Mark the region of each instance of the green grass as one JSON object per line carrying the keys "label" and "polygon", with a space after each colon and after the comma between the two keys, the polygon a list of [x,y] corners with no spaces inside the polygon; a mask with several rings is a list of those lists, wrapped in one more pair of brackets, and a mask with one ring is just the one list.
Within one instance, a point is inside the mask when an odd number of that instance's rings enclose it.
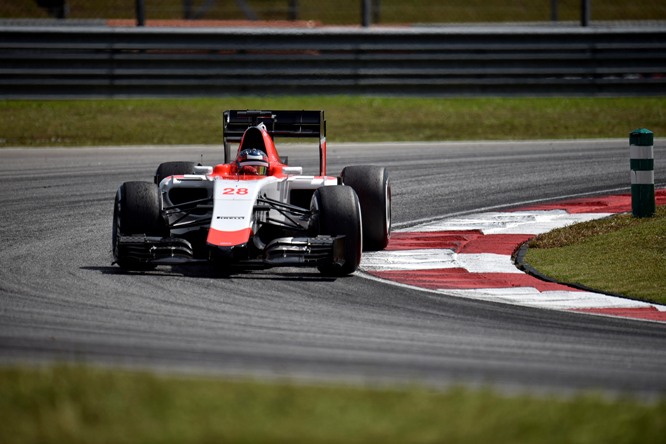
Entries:
{"label": "green grass", "polygon": [[[550,20],[550,1],[516,0],[450,0],[446,2],[434,2],[427,0],[381,0],[380,23],[429,23],[545,21]],[[606,0],[602,2],[591,2],[591,15],[593,20],[662,20],[666,18],[666,5],[660,0]],[[360,20],[360,0],[315,0],[307,2],[299,2],[299,19],[304,20],[313,20],[326,24],[358,24]],[[133,18],[135,13],[135,0],[68,0],[70,12],[69,17],[78,19],[95,18]],[[183,0],[144,0],[148,19],[180,19],[183,15]],[[0,17],[45,18],[48,14],[42,9],[38,8],[35,1],[10,0],[0,3]],[[260,20],[286,20],[289,0],[246,0]],[[235,1],[216,1],[202,19],[243,19],[244,15]],[[580,16],[580,0],[559,0],[559,19],[578,21]],[[196,10],[205,2],[201,1],[191,1]]]}
{"label": "green grass", "polygon": [[278,109],[325,109],[327,118],[328,138],[331,142],[358,141],[408,141],[540,139],[577,138],[605,138],[628,137],[629,131],[639,127],[649,128],[656,134],[666,133],[666,98],[633,97],[623,98],[467,98],[463,99],[354,97],[350,96],[304,96],[300,97],[233,97],[214,99],[150,99],[38,101],[28,100],[0,101],[0,147],[15,146],[64,146],[162,144],[218,144],[221,139],[221,114],[226,109],[269,108]]}
{"label": "green grass", "polygon": [[116,371],[66,366],[56,366],[42,369],[0,368],[0,443],[115,443],[260,443],[264,442],[305,443],[578,443],[660,443],[666,435],[666,401],[643,403],[630,399],[608,399],[590,394],[567,398],[522,395],[502,396],[488,389],[472,391],[457,387],[442,391],[432,391],[419,387],[386,389],[337,386],[320,386],[164,376],[138,372]]}
{"label": "green grass", "polygon": [[666,206],[657,207],[656,216],[649,218],[636,218],[626,214],[600,220],[582,223],[556,230],[539,236],[530,242],[525,261],[542,273],[563,282],[578,283],[596,289],[624,295],[628,297],[662,304],[666,304]]}

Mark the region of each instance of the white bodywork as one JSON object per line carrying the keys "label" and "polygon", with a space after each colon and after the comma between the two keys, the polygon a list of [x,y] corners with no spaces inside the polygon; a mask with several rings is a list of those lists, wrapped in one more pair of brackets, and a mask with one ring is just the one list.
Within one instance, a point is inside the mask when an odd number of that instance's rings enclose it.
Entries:
{"label": "white bodywork", "polygon": [[[205,214],[191,214],[176,223],[172,228],[172,234],[181,235],[192,229],[192,221],[209,222],[208,244],[221,247],[230,247],[247,243],[256,232],[260,223],[268,219],[287,222],[286,216],[277,210],[257,211],[257,202],[261,197],[290,205],[291,190],[314,190],[323,186],[338,185],[337,177],[292,175],[268,176],[259,178],[239,176],[235,179],[224,178],[209,174],[197,175],[172,176],[164,179],[159,185],[164,208],[175,207],[178,203],[170,201],[169,192],[175,188],[201,188],[207,190],[207,197],[212,199],[212,211]],[[302,220],[301,225],[307,229],[307,220]],[[288,171],[300,172],[301,168],[292,168]],[[197,229],[206,225],[198,224]]]}

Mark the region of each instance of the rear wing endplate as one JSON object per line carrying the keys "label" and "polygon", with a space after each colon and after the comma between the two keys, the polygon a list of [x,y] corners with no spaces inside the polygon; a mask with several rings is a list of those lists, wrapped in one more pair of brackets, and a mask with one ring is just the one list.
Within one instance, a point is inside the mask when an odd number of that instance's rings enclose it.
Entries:
{"label": "rear wing endplate", "polygon": [[230,143],[240,142],[245,130],[249,127],[263,123],[271,137],[310,138],[318,138],[320,155],[320,175],[324,176],[326,172],[326,123],[323,110],[226,110],[223,114],[223,136],[225,163],[232,162]]}

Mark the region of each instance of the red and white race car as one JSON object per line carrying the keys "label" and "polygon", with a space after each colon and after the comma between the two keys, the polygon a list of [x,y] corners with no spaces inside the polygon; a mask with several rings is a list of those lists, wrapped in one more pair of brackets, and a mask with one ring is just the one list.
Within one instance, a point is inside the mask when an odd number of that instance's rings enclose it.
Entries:
{"label": "red and white race car", "polygon": [[[388,244],[391,228],[391,187],[387,169],[377,166],[347,166],[338,177],[326,174],[326,128],[323,111],[270,111],[230,110],[224,112],[224,141],[225,163],[212,166],[180,161],[161,163],[157,169],[153,182],[125,182],[118,189],[115,199],[112,239],[114,262],[126,270],[145,270],[161,265],[218,261],[224,266],[231,264],[266,267],[281,266],[300,266],[317,267],[324,275],[339,276],[353,273],[360,263],[362,250],[381,250]],[[320,175],[303,175],[303,167],[291,166],[279,156],[274,141],[274,137],[319,138]],[[233,157],[231,143],[240,143]]]}

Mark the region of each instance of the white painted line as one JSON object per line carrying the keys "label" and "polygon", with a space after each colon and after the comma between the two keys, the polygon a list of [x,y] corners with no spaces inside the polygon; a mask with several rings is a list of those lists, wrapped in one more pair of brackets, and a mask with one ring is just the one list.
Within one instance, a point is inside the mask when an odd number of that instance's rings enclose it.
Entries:
{"label": "white painted line", "polygon": [[412,227],[437,221],[468,215],[509,208],[515,208],[541,204],[549,202],[573,199],[587,197],[594,198],[594,196],[606,195],[630,191],[630,186],[625,187],[613,188],[591,192],[568,194],[546,199],[534,199],[516,202],[511,205],[496,205],[483,207],[473,210],[463,211],[437,217],[432,217],[394,224],[395,230],[405,227]]}
{"label": "white painted line", "polygon": [[363,253],[360,267],[366,271],[421,271],[438,269],[462,268],[472,273],[515,273],[519,274],[524,273],[516,268],[509,255],[505,255],[490,253],[468,254],[457,254],[449,249],[422,249],[418,250],[383,251]]}
{"label": "white painted line", "polygon": [[536,211],[506,212],[488,212],[448,219],[412,227],[408,231],[426,231],[424,232],[478,230],[485,234],[530,234],[537,235],[572,224],[603,218],[612,215],[612,213],[588,213],[570,214],[563,210],[538,210]]}
{"label": "white painted line", "polygon": [[446,268],[458,268],[460,266],[456,258],[456,254],[451,249],[425,249],[417,250],[382,251],[372,252],[367,252],[362,254],[361,269],[368,271],[407,270],[426,270]]}
{"label": "white painted line", "polygon": [[647,308],[654,305],[648,303],[604,295],[596,293],[579,291],[547,291],[541,292],[534,288],[526,287],[510,288],[472,289],[444,289],[439,291],[446,294],[461,297],[507,303],[517,305],[552,309],[567,310],[597,308]]}
{"label": "white painted line", "polygon": [[477,254],[457,254],[457,261],[461,267],[472,273],[511,273],[522,274],[523,272],[517,268],[511,260],[511,256],[491,253],[481,253]]}

